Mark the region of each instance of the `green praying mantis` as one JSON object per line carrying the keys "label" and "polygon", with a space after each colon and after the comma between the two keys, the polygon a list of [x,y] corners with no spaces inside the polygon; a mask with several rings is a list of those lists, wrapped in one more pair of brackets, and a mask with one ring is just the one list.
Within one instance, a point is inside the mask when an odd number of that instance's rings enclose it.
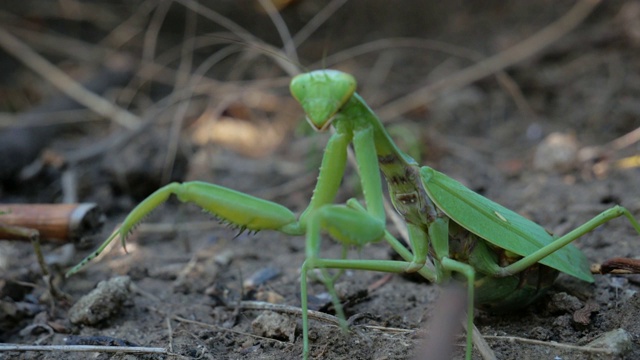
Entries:
{"label": "green praying mantis", "polygon": [[[420,167],[413,159],[398,149],[375,114],[356,92],[356,80],[350,75],[336,70],[320,70],[296,76],[291,82],[290,91],[302,106],[311,126],[318,131],[327,130],[331,125],[335,129],[326,146],[316,186],[308,206],[298,217],[284,206],[210,183],[198,182],[172,183],[156,191],[136,207],[126,218],[120,228],[97,249],[68,272],[67,276],[72,275],[103,251],[116,236],[120,236],[123,247],[125,237],[146,215],[173,195],[183,202],[193,203],[225,222],[249,231],[274,230],[290,235],[306,235],[306,256],[301,273],[301,300],[303,331],[303,358],[307,359],[310,353],[307,290],[307,273],[319,268],[342,324],[346,327],[344,313],[333,287],[335,276],[330,276],[326,269],[353,269],[395,273],[414,272],[435,283],[443,283],[452,278],[466,282],[468,300],[466,348],[465,358],[472,359],[473,305],[493,309],[517,308],[527,305],[552,284],[560,271],[588,282],[594,282],[586,257],[571,243],[600,225],[624,215],[639,234],[640,225],[627,209],[615,205],[562,237],[555,237],[537,224],[467,188],[455,180],[427,166]],[[353,198],[342,204],[334,203],[346,166],[349,144],[354,147],[365,204]],[[387,231],[380,171],[386,179],[391,202],[407,225],[411,251]],[[385,239],[405,261],[348,259],[346,249]],[[341,259],[320,257],[321,233],[326,233],[345,247]]]}

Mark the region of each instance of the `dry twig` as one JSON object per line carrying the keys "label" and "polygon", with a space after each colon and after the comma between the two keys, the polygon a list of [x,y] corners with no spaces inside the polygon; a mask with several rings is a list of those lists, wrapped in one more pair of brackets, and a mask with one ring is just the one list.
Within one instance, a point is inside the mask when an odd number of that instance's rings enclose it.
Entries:
{"label": "dry twig", "polygon": [[599,0],[581,0],[567,13],[561,18],[527,39],[500,53],[490,57],[451,76],[417,90],[408,95],[391,102],[376,111],[382,119],[393,118],[432,101],[445,91],[449,91],[463,87],[473,82],[486,77],[522,61],[532,56],[562,37],[579,25],[601,1]]}

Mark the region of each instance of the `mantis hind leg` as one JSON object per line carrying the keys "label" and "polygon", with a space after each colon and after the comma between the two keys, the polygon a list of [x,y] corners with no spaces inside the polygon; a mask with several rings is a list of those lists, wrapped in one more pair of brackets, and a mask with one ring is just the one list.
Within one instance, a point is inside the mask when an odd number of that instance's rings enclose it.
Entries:
{"label": "mantis hind leg", "polygon": [[592,231],[599,226],[621,216],[625,216],[639,235],[640,233],[640,224],[627,209],[621,206],[615,206],[602,212],[587,222],[566,234],[558,238],[551,243],[543,247],[537,251],[525,257],[510,265],[500,269],[496,274],[498,276],[509,276],[519,272],[523,271],[553,253],[582,236]]}
{"label": "mantis hind leg", "polygon": [[473,321],[474,315],[474,301],[475,279],[475,270],[469,265],[446,257],[442,259],[442,265],[445,270],[461,273],[466,278],[467,290],[467,314],[466,325],[467,329],[465,359],[470,360],[472,356],[473,338],[472,336],[474,327]]}

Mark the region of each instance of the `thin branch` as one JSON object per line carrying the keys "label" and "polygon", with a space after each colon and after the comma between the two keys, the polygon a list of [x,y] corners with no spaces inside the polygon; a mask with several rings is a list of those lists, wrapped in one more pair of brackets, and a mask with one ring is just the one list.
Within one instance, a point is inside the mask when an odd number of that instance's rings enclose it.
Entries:
{"label": "thin branch", "polygon": [[288,28],[284,20],[271,0],[257,0],[267,13],[275,27],[283,43],[283,48],[288,58],[293,62],[297,64],[299,61],[294,43]]}
{"label": "thin branch", "polygon": [[512,47],[500,53],[488,58],[453,75],[419,89],[408,95],[391,102],[376,111],[381,119],[389,119],[405,113],[432,101],[443,92],[461,88],[469,84],[486,77],[522,61],[539,52],[577,27],[602,0],[581,0],[564,16],[532,36]]}
{"label": "thin branch", "polygon": [[258,44],[260,48],[266,49],[265,53],[271,55],[273,58],[285,72],[291,76],[298,74],[300,72],[296,65],[291,63],[290,61],[282,51],[273,46],[268,44],[254,36],[245,29],[217,12],[200,4],[194,0],[173,0],[189,9],[229,30],[248,44]]}
{"label": "thin branch", "polygon": [[166,349],[159,347],[137,347],[115,346],[104,346],[82,345],[27,345],[3,343],[0,346],[0,352],[7,351],[50,351],[73,352],[91,352],[114,353],[147,354],[178,355],[169,353]]}
{"label": "thin branch", "polygon": [[[275,304],[257,301],[242,301],[240,304],[241,309],[248,310],[264,310],[297,315],[302,316],[302,308],[281,304]],[[308,314],[310,318],[330,324],[336,326],[340,327],[340,322],[337,317],[324,313],[318,311],[308,310]]]}
{"label": "thin branch", "polygon": [[348,1],[346,0],[333,0],[328,4],[321,10],[309,21],[305,24],[303,28],[296,33],[293,37],[293,43],[296,48],[300,46],[303,43],[323,24],[341,7]]}
{"label": "thin branch", "polygon": [[284,344],[289,344],[288,342],[282,341],[277,339],[265,337],[257,335],[250,333],[239,331],[223,327],[194,320],[187,319],[179,316],[171,316],[172,319],[183,323],[187,323],[213,329],[218,331],[222,331],[255,338],[279,343]]}
{"label": "thin branch", "polygon": [[[265,310],[301,316],[302,314],[302,308],[283,304],[276,304],[258,301],[242,301],[240,304],[240,308],[244,310]],[[307,310],[308,317],[340,328],[340,323],[339,318],[319,311]],[[385,327],[373,325],[358,325],[361,327],[387,332],[398,333],[412,333],[417,330],[399,328]]]}
{"label": "thin branch", "polygon": [[132,129],[137,128],[141,121],[137,116],[86,89],[79,83],[51,63],[4,29],[0,27],[0,46],[35,72],[74,100],[106,118],[112,119],[127,128]]}
{"label": "thin branch", "polygon": [[490,340],[502,340],[511,342],[515,342],[515,341],[528,344],[546,346],[550,347],[554,347],[567,350],[587,352],[591,353],[608,354],[616,354],[616,351],[610,349],[589,347],[590,346],[582,346],[567,344],[559,343],[552,341],[544,341],[524,338],[512,336],[484,336],[485,339]]}

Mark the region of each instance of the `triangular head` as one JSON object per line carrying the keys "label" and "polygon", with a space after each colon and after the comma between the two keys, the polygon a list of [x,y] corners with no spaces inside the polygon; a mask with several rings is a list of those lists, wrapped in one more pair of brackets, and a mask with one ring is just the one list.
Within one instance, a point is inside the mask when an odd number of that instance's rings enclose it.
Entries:
{"label": "triangular head", "polygon": [[357,85],[355,78],[348,74],[334,70],[320,70],[307,73],[301,74],[293,78],[290,85],[290,90],[292,94],[302,106],[307,115],[307,119],[311,126],[317,131],[324,131],[328,129],[332,122],[334,117],[355,92]]}

